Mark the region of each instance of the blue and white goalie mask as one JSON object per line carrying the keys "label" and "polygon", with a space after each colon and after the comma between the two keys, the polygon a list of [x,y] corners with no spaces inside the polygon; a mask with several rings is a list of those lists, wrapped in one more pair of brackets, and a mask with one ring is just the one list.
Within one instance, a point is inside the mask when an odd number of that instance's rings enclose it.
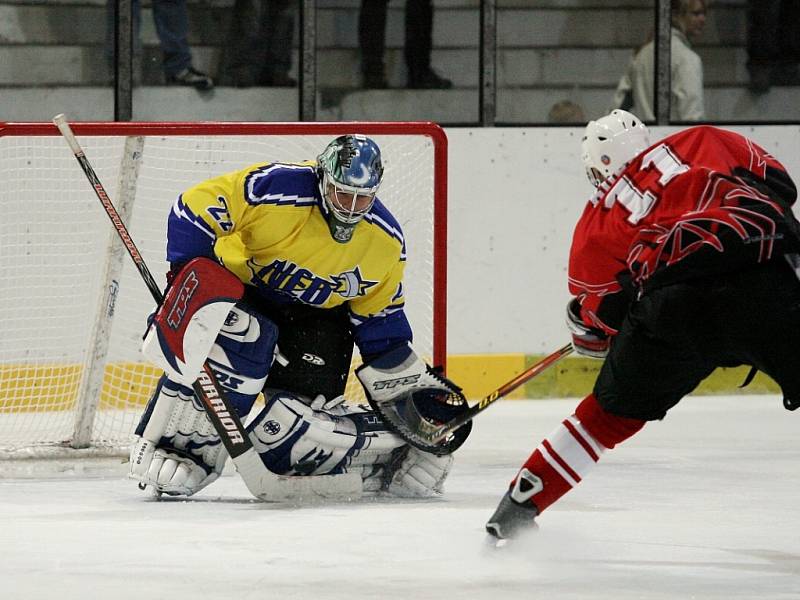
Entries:
{"label": "blue and white goalie mask", "polygon": [[374,141],[362,135],[352,135],[348,134],[334,139],[317,159],[320,176],[320,190],[323,201],[323,211],[328,222],[332,237],[338,242],[345,243],[351,239],[356,225],[372,207],[383,176],[383,166],[380,150]]}

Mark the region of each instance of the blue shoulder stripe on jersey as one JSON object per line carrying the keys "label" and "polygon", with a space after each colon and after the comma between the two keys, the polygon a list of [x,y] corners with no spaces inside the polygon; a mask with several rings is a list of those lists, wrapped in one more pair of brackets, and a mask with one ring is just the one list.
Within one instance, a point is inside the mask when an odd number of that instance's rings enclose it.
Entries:
{"label": "blue shoulder stripe on jersey", "polygon": [[213,248],[216,237],[215,233],[209,225],[195,214],[183,201],[182,194],[176,200],[169,214],[167,224],[167,260],[171,263],[180,263],[198,256],[214,256]]}
{"label": "blue shoulder stripe on jersey", "polygon": [[278,205],[311,206],[316,203],[319,195],[318,186],[318,180],[315,167],[307,165],[280,163],[269,163],[251,171],[246,177],[244,184],[244,197],[247,203],[251,205],[273,204]]}
{"label": "blue shoulder stripe on jersey", "polygon": [[215,239],[216,235],[211,226],[193,212],[183,201],[183,196],[181,193],[177,198],[173,205],[172,211],[169,217],[170,220],[175,219],[189,223],[200,230],[210,238]]}
{"label": "blue shoulder stripe on jersey", "polygon": [[400,242],[402,247],[400,261],[406,261],[406,246],[404,236],[401,227],[395,218],[379,199],[376,199],[374,204],[370,211],[364,216],[364,220],[377,226],[383,230],[389,235]]}

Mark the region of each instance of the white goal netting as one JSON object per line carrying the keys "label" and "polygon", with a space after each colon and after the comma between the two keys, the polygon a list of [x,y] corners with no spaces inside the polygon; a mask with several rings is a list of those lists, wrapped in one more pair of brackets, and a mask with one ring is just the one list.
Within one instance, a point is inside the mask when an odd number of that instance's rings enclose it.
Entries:
{"label": "white goal netting", "polygon": [[[65,141],[59,135],[16,135],[13,127],[0,128],[0,199],[3,215],[0,226],[0,458],[50,454],[64,448],[89,446],[99,452],[117,452],[128,445],[131,433],[159,374],[138,352],[147,316],[155,305],[135,266],[116,240],[115,231]],[[444,360],[436,346],[443,343],[444,223],[442,180],[445,175],[437,136],[416,132],[384,132],[375,124],[342,124],[339,131],[314,129],[314,124],[305,124],[302,131],[265,132],[266,126],[208,129],[195,134],[184,126],[176,136],[167,129],[140,137],[134,123],[116,133],[110,123],[96,132],[88,125],[73,127],[89,161],[128,225],[131,235],[160,286],[165,286],[165,223],[170,206],[180,192],[202,180],[261,161],[300,161],[314,158],[334,135],[359,131],[375,138],[382,150],[387,172],[378,197],[393,211],[405,232],[408,249],[406,280],[407,313],[415,333],[415,347],[430,359]],[[347,392],[353,398],[362,393],[352,377]]]}

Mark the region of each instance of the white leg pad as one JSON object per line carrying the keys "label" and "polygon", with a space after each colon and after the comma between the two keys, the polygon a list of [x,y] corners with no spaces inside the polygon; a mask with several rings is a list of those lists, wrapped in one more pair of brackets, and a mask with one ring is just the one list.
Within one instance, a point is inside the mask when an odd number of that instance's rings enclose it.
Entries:
{"label": "white leg pad", "polygon": [[394,449],[401,447],[405,444],[399,437],[385,430],[372,412],[341,405],[331,412],[313,409],[297,396],[287,393],[277,393],[268,401],[266,406],[248,427],[253,445],[268,468],[276,473],[287,475],[316,475],[348,472],[351,468],[386,462]]}
{"label": "white leg pad", "polygon": [[140,424],[130,456],[130,477],[145,485],[150,485],[160,492],[173,495],[192,495],[215,480],[223,470],[227,457],[227,453],[203,409],[195,404],[191,390],[165,378],[156,390],[149,416],[145,415],[146,422]]}
{"label": "white leg pad", "polygon": [[340,404],[328,411],[311,408],[308,400],[282,391],[274,395],[248,428],[254,447],[267,467],[275,473],[291,476],[304,475],[359,474],[363,482],[363,492],[368,493],[386,492],[392,495],[408,498],[425,498],[441,494],[444,480],[447,476],[453,461],[452,455],[436,456],[410,447],[399,437],[385,429],[377,414],[365,406],[349,406]]}

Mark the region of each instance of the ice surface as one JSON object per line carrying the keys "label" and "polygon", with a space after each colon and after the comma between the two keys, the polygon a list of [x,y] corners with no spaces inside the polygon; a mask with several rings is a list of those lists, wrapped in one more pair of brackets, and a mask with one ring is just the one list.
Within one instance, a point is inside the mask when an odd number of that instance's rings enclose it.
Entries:
{"label": "ice surface", "polygon": [[351,504],[293,507],[254,502],[237,475],[224,476],[192,501],[154,501],[123,477],[124,464],[106,470],[80,469],[48,477],[0,479],[0,598],[7,600],[297,599],[507,599],[512,598],[573,599],[800,598],[800,415],[786,412],[777,397],[744,396],[733,398],[695,397],[686,399],[662,422],[654,423],[607,455],[587,480],[539,518],[540,532],[503,551],[486,551],[483,528],[513,474],[540,439],[573,410],[575,400],[504,401],[478,417],[474,433],[459,453],[443,499],[431,501],[374,500]]}

